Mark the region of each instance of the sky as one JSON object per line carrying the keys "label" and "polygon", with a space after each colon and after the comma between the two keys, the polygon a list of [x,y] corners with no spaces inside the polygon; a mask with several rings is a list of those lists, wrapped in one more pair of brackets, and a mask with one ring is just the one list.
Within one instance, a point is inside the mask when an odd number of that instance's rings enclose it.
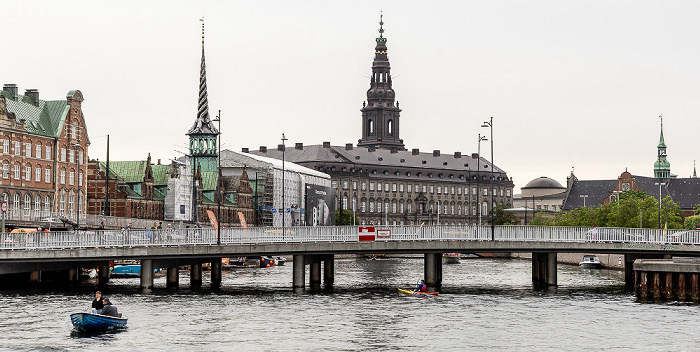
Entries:
{"label": "sky", "polygon": [[[196,120],[201,49],[201,16],[206,20],[205,42],[209,107],[212,118],[221,113],[222,147],[240,152],[241,148],[275,147],[285,133],[289,144],[356,143],[361,136],[361,108],[368,89],[380,11],[383,15],[394,89],[402,110],[400,135],[409,150],[476,153],[479,134],[490,136],[491,130],[480,125],[493,116],[493,162],[512,176],[516,193],[531,180],[544,175],[564,184],[572,169],[580,180],[615,179],[626,169],[634,175],[653,176],[662,113],[671,173],[688,178],[700,153],[696,148],[700,110],[700,2],[694,1],[339,1],[70,1],[1,1],[0,22],[4,35],[0,74],[1,84],[14,83],[21,89],[37,88],[43,100],[63,100],[69,90],[80,90],[84,96],[83,109],[90,138],[89,157],[102,160],[106,159],[106,135],[110,134],[110,160],[144,160],[150,152],[154,161],[171,159],[187,151],[187,131]],[[490,160],[491,141],[481,143],[481,154]]]}

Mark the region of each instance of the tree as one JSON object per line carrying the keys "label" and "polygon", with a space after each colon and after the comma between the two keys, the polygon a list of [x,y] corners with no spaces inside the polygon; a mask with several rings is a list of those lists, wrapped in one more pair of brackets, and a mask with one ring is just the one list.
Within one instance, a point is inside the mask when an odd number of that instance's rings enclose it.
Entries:
{"label": "tree", "polygon": [[493,215],[493,220],[495,225],[512,225],[517,223],[517,219],[515,215],[512,211],[505,211],[508,207],[504,204],[500,204],[492,209]]}
{"label": "tree", "polygon": [[353,225],[353,217],[354,219],[354,224],[359,224],[358,220],[354,215],[352,211],[353,210],[343,209],[342,212],[342,216],[340,216],[340,210],[336,210],[335,214],[336,218],[336,225]]}

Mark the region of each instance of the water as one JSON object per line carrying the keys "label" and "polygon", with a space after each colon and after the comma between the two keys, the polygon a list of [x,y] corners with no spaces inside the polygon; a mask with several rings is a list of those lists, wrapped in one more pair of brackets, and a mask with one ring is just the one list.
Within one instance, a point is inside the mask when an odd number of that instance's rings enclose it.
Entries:
{"label": "water", "polygon": [[415,258],[395,258],[382,260],[350,259],[336,261],[336,284],[332,292],[294,294],[291,289],[292,265],[263,269],[240,269],[224,273],[222,290],[214,292],[206,285],[197,292],[189,291],[187,272],[180,273],[181,289],[175,292],[165,289],[165,277],[156,278],[156,287],[151,294],[142,294],[138,288],[138,279],[113,279],[103,291],[129,319],[128,329],[109,333],[86,335],[73,332],[68,314],[88,310],[94,288],[88,282],[76,289],[45,289],[26,292],[0,291],[0,349],[16,351],[50,350],[55,351],[151,351],[158,350],[219,351],[230,350],[341,351],[414,349],[424,351],[442,350],[527,351],[596,350],[606,348],[635,351],[672,351],[695,350],[700,346],[698,306],[677,303],[657,304],[637,304],[632,294],[623,291],[624,280],[620,272],[583,270],[573,266],[559,266],[559,288],[554,292],[538,292],[531,289],[531,266],[530,261],[469,259],[459,264],[443,266],[443,289],[439,297],[419,297],[399,295],[396,287],[410,288],[422,274],[422,260]]}

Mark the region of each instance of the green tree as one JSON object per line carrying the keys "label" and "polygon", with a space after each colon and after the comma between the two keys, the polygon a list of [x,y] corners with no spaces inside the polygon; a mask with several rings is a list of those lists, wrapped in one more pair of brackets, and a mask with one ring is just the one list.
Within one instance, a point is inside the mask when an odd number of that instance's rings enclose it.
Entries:
{"label": "green tree", "polygon": [[336,218],[336,225],[353,225],[353,217],[354,219],[354,224],[359,224],[358,220],[354,215],[352,211],[352,210],[344,209],[342,211],[342,215],[341,217],[340,210],[336,210],[335,214]]}
{"label": "green tree", "polygon": [[684,228],[689,230],[693,230],[697,229],[700,224],[700,215],[696,215],[692,216],[689,216],[685,218],[684,223]]}
{"label": "green tree", "polygon": [[[500,204],[492,209],[493,215],[494,225],[512,225],[517,223],[517,219],[515,215],[512,211],[505,211],[508,207],[504,204]],[[489,217],[491,214],[489,212]],[[490,224],[490,218],[489,221]]]}

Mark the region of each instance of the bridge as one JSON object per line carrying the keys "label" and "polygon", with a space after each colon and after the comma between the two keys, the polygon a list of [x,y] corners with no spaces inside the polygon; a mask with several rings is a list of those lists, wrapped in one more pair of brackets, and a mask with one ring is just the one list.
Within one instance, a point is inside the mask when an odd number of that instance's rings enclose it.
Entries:
{"label": "bridge", "polygon": [[141,287],[145,289],[153,288],[153,268],[167,268],[167,286],[178,287],[179,265],[191,265],[190,280],[193,288],[202,284],[202,263],[211,263],[211,278],[213,286],[221,283],[221,258],[247,256],[293,255],[293,288],[302,290],[306,285],[306,265],[309,265],[309,285],[319,287],[323,280],[326,285],[332,285],[334,277],[334,256],[340,254],[384,254],[415,253],[424,254],[424,277],[430,289],[439,289],[442,281],[442,252],[473,253],[532,253],[533,285],[540,288],[557,285],[556,253],[607,253],[624,255],[626,283],[634,284],[633,261],[640,258],[667,258],[671,256],[700,256],[700,231],[692,231],[622,228],[549,227],[525,226],[496,226],[493,230],[487,226],[395,226],[377,227],[375,232],[360,232],[364,228],[349,226],[331,227],[285,227],[225,228],[220,231],[210,228],[193,228],[173,230],[143,230],[3,233],[0,237],[0,284],[17,279],[17,275],[23,273],[28,281],[41,282],[42,273],[66,271],[68,280],[76,280],[80,267],[99,267],[100,284],[109,280],[109,262],[115,260],[141,260]]}

